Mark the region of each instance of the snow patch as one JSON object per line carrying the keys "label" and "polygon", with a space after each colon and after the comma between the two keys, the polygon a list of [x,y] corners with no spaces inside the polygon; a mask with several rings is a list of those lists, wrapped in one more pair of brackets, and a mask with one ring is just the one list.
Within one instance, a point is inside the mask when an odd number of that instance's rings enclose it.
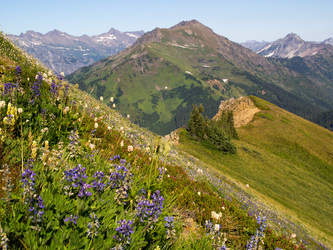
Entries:
{"label": "snow patch", "polygon": [[274,52],[272,52],[269,54],[264,56],[266,57],[270,57],[274,55]]}
{"label": "snow patch", "polygon": [[131,37],[138,38],[141,37],[139,35],[135,35],[130,33],[127,33],[125,34]]}
{"label": "snow patch", "polygon": [[95,41],[99,42],[103,42],[105,40],[115,40],[117,37],[111,34],[112,35],[110,35],[106,37],[101,37],[97,38],[97,40]]}

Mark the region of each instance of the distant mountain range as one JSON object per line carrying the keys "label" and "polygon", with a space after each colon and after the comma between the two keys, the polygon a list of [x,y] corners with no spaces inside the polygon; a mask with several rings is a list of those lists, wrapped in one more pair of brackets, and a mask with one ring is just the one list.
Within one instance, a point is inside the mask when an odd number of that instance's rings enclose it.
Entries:
{"label": "distant mountain range", "polygon": [[24,34],[22,33],[18,36],[10,35],[11,39],[17,42],[18,45],[39,60],[46,66],[59,75],[62,71],[66,76],[82,67],[86,66],[111,55],[115,54],[133,44],[138,38],[144,34],[144,31],[122,32],[112,28],[107,32],[99,35],[91,36],[86,35],[78,36],[73,36],[57,30],[51,31],[45,34],[33,31],[28,31]]}
{"label": "distant mountain range", "polygon": [[67,80],[96,97],[104,96],[106,100],[113,95],[116,100],[116,108],[123,114],[130,114],[131,120],[159,134],[165,134],[186,124],[188,120],[193,105],[203,104],[206,116],[211,117],[215,115],[221,100],[248,95],[255,95],[265,99],[304,118],[309,119],[325,111],[333,109],[333,46],[324,45],[315,55],[309,57],[288,59],[271,57],[267,58],[256,53],[215,33],[209,28],[195,20],[182,22],[168,29],[157,28],[144,34],[133,45],[118,53],[77,71],[67,77]]}
{"label": "distant mountain range", "polygon": [[319,43],[317,42],[309,42],[302,40],[297,34],[291,33],[285,37],[277,40],[273,42],[261,41],[263,42],[253,41],[249,41],[240,44],[265,57],[280,58],[292,58],[297,56],[302,57],[311,56],[316,54],[319,50],[324,48],[329,45],[333,45],[333,39],[331,38]]}

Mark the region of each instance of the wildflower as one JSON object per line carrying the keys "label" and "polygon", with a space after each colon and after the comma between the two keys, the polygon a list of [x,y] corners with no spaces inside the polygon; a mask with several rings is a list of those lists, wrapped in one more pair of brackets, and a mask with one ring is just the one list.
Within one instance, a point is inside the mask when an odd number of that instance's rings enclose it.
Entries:
{"label": "wildflower", "polygon": [[216,220],[218,220],[222,217],[222,213],[220,212],[221,213],[217,213],[214,211],[211,212],[211,217]]}
{"label": "wildflower", "polygon": [[5,101],[0,101],[0,108],[4,108],[6,104]]}
{"label": "wildflower", "polygon": [[116,222],[120,225],[115,229],[117,231],[116,235],[113,236],[113,238],[126,245],[129,245],[131,240],[130,236],[133,234],[133,228],[135,228],[130,226],[134,223],[130,220],[126,221],[126,219]]}
{"label": "wildflower", "polygon": [[78,194],[79,197],[87,196],[91,196],[93,194],[88,190],[91,186],[91,185],[84,182],[83,183],[80,190]]}
{"label": "wildflower", "polygon": [[29,218],[33,220],[31,221],[37,224],[37,223],[42,221],[42,216],[44,213],[45,212],[41,209],[44,209],[43,201],[40,195],[39,195],[36,200],[35,196],[36,196],[35,194],[34,196],[30,201],[30,205],[29,212],[33,213],[32,214]]}
{"label": "wildflower", "polygon": [[198,193],[199,197],[201,194],[200,190]]}
{"label": "wildflower", "polygon": [[21,73],[21,68],[18,64],[15,69],[15,73],[16,75],[20,75]]}
{"label": "wildflower", "polygon": [[98,128],[98,124],[97,121],[94,125],[94,128],[97,129]]}
{"label": "wildflower", "polygon": [[63,114],[65,114],[69,111],[69,107],[67,106],[66,106],[63,111]]}
{"label": "wildflower", "polygon": [[121,147],[125,146],[124,145],[124,141],[122,140],[120,144]]}
{"label": "wildflower", "polygon": [[173,236],[175,236],[174,221],[174,217],[172,216],[168,217],[166,217],[164,218],[165,222],[165,228],[167,229],[166,234],[167,232],[167,239]]}
{"label": "wildflower", "polygon": [[130,119],[130,115],[128,113],[127,115],[127,119]]}
{"label": "wildflower", "polygon": [[99,231],[98,231],[100,226],[98,218],[96,214],[94,213],[93,213],[89,215],[89,217],[91,220],[91,222],[88,222],[88,224],[87,237],[91,238],[93,235],[96,236],[98,235]]}
{"label": "wildflower", "polygon": [[128,152],[132,152],[133,151],[133,147],[134,146],[130,145],[128,147]]}
{"label": "wildflower", "polygon": [[114,103],[112,102],[114,102],[114,98],[112,97],[110,97],[110,102]]}
{"label": "wildflower", "polygon": [[3,180],[5,184],[2,188],[7,194],[5,201],[7,202],[11,200],[11,191],[14,185],[11,180],[11,173],[9,165],[5,164],[1,167],[5,169],[0,171],[0,172],[3,171],[2,180]]}
{"label": "wildflower", "polygon": [[147,218],[148,222],[155,222],[158,220],[158,216],[161,214],[163,207],[163,203],[164,199],[161,195],[159,190],[158,190],[151,196],[152,200],[146,199],[145,196],[139,197],[136,207],[136,216],[139,217],[141,222],[144,222]]}
{"label": "wildflower", "polygon": [[80,217],[76,215],[74,217],[72,214],[69,216],[65,218],[67,219],[64,219],[64,222],[71,222],[75,224],[76,226],[77,222],[77,219]]}
{"label": "wildflower", "polygon": [[98,191],[102,191],[104,189],[105,185],[103,182],[103,180],[105,177],[103,172],[102,171],[98,171],[92,176],[95,178],[96,178],[93,182],[93,188],[97,190]]}
{"label": "wildflower", "polygon": [[130,172],[129,166],[129,164],[127,168],[125,165],[126,161],[122,159],[120,159],[120,156],[115,156],[111,159],[112,161],[118,159],[120,160],[120,164],[114,164],[112,169],[110,169],[110,174],[108,184],[112,189],[116,189],[116,196],[115,198],[119,204],[125,200],[128,196],[128,191],[131,187],[131,183],[132,181],[131,177],[134,175]]}
{"label": "wildflower", "polygon": [[6,234],[3,230],[1,226],[1,223],[0,225],[0,234],[1,240],[0,244],[2,248],[2,249],[7,250],[8,248],[8,241],[9,241]]}
{"label": "wildflower", "polygon": [[17,111],[19,114],[22,114],[23,110],[22,108],[18,108]]}
{"label": "wildflower", "polygon": [[113,103],[112,107],[115,109],[116,105]]}
{"label": "wildflower", "polygon": [[292,234],[291,237],[292,238],[296,238],[296,234]]}
{"label": "wildflower", "polygon": [[100,96],[100,101],[103,102],[103,96]]}

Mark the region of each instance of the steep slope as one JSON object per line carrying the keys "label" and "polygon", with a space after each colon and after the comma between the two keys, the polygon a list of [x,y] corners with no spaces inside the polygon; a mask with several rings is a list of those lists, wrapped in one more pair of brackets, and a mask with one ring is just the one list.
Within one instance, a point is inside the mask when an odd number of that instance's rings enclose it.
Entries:
{"label": "steep slope", "polygon": [[98,35],[92,36],[84,35],[79,37],[70,35],[66,33],[56,30],[51,31],[45,34],[33,31],[28,31],[25,33],[18,36],[10,35],[11,39],[17,41],[18,45],[39,60],[49,68],[59,75],[62,72],[67,75],[82,67],[89,65],[95,62],[118,52],[133,44],[144,32],[143,31],[129,32],[121,32],[112,28],[108,32]]}
{"label": "steep slope", "polygon": [[211,117],[216,114],[220,100],[252,94],[260,96],[278,105],[304,117],[308,118],[333,106],[333,88],[324,84],[317,84],[308,78],[295,71],[271,61],[242,46],[214,33],[211,29],[196,21],[182,22],[168,29],[156,29],[139,38],[134,45],[115,55],[83,68],[67,77],[68,80],[74,84],[79,84],[80,88],[90,93],[97,98],[101,96],[117,96],[116,108],[123,114],[130,114],[131,120],[157,133],[166,134],[173,130],[186,124],[193,104],[203,104],[208,116]]}
{"label": "steep slope", "polygon": [[[260,110],[251,121],[237,129],[240,140],[233,140],[238,150],[236,155],[223,155],[205,148],[187,137],[183,131],[181,135],[179,147],[202,162],[209,168],[225,175],[234,180],[239,181],[239,185],[264,201],[269,206],[275,207],[275,209],[267,209],[262,213],[268,216],[279,230],[285,230],[289,227],[282,220],[275,217],[273,211],[277,211],[283,218],[288,218],[295,227],[291,231],[298,236],[303,237],[304,242],[308,241],[313,238],[331,245],[333,241],[332,214],[333,186],[333,147],[333,133],[319,126],[297,116],[259,98],[253,96],[249,98],[234,99],[221,104],[221,108],[234,110],[235,116],[246,110],[252,111],[253,104]],[[250,211],[260,209],[256,204],[252,204],[251,199],[243,198]]]}

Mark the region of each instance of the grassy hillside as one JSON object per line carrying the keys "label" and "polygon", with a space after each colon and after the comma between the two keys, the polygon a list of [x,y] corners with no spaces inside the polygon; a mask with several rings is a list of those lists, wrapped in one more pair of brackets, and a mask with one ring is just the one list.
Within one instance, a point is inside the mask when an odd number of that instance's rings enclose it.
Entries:
{"label": "grassy hillside", "polygon": [[[146,130],[138,127],[106,105],[64,81],[61,76],[56,76],[8,41],[0,34],[1,99],[0,104],[0,164],[1,168],[0,219],[1,246],[5,249],[107,249],[113,248],[136,249],[206,249],[227,248],[236,249],[253,248],[258,244],[267,249],[281,248],[286,249],[304,249],[304,245],[274,231],[266,226],[266,218],[259,214],[249,215],[242,209],[238,200],[232,198],[232,194],[218,191],[210,182],[210,178],[221,178],[220,175],[202,169],[191,156],[186,156],[161,138]],[[237,190],[231,183],[223,181],[230,189]]]}
{"label": "grassy hillside", "polygon": [[[281,109],[276,106],[256,97],[252,97],[253,101],[261,110],[250,123],[237,129],[240,140],[233,140],[238,150],[236,155],[223,155],[205,148],[201,144],[194,141],[183,131],[180,148],[205,163],[208,168],[213,169],[238,182],[240,186],[266,203],[266,205],[270,204],[277,209],[276,212],[297,225],[301,225],[310,234],[302,239],[308,241],[312,237],[329,244],[333,243],[333,215],[332,211],[333,203],[333,173],[332,169],[333,163],[333,133],[321,127]],[[271,223],[282,231],[287,230],[281,220],[272,219]],[[294,232],[300,236],[305,233],[299,228],[293,228]],[[250,210],[256,210],[257,207],[245,201]],[[248,190],[245,185],[249,185]]]}

